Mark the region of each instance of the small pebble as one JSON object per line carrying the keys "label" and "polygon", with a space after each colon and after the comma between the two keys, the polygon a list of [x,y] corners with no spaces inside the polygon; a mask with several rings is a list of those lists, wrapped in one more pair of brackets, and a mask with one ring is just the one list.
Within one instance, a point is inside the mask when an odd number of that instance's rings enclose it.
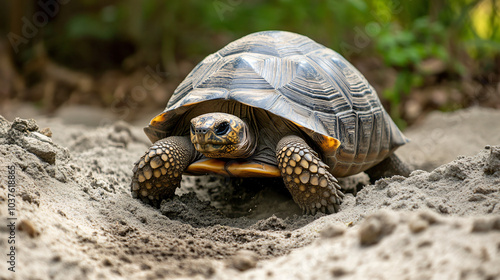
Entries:
{"label": "small pebble", "polygon": [[359,238],[362,245],[371,245],[377,243],[381,237],[382,226],[380,222],[377,220],[374,219],[370,220],[366,220],[361,226],[359,232]]}
{"label": "small pebble", "polygon": [[50,128],[47,127],[42,129],[41,128],[40,133],[50,138],[51,136],[52,138],[52,132]]}
{"label": "small pebble", "polygon": [[338,224],[331,224],[326,227],[320,232],[320,236],[323,238],[333,238],[344,235],[345,230],[345,226]]}
{"label": "small pebble", "polygon": [[370,216],[365,219],[360,226],[359,231],[359,238],[361,245],[365,246],[372,245],[377,243],[384,237],[392,233],[396,226],[396,222],[392,216],[388,212],[381,212],[377,213]]}
{"label": "small pebble", "polygon": [[411,219],[409,223],[409,228],[412,233],[417,233],[421,232],[425,230],[429,227],[429,222],[419,217],[414,217],[416,218]]}
{"label": "small pebble", "polygon": [[40,233],[31,222],[32,221],[26,220],[21,220],[21,221],[18,226],[18,230],[20,231],[24,231],[25,232],[32,238],[36,237],[40,235]]}
{"label": "small pebble", "polygon": [[430,225],[439,223],[439,216],[434,212],[430,210],[422,210],[422,211],[418,213],[419,218],[428,222],[429,224]]}
{"label": "small pebble", "polygon": [[471,231],[474,232],[487,232],[493,230],[500,230],[500,217],[495,217],[491,218],[478,218],[473,221],[473,223]]}
{"label": "small pebble", "polygon": [[250,269],[256,267],[258,259],[258,255],[254,252],[249,250],[240,250],[231,258],[228,261],[228,266],[240,271],[245,271]]}

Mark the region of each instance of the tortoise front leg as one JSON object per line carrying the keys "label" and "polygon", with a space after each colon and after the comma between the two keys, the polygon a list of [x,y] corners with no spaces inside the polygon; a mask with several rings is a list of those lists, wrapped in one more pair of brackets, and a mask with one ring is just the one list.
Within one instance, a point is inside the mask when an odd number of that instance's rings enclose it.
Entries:
{"label": "tortoise front leg", "polygon": [[333,213],[337,212],[344,195],[341,191],[336,179],[328,172],[329,167],[319,159],[318,154],[308,146],[302,138],[293,135],[282,138],[277,145],[277,153],[278,165],[285,184],[292,195],[295,202],[302,208],[305,213],[315,214],[318,210],[325,213]]}
{"label": "tortoise front leg", "polygon": [[131,185],[132,196],[142,199],[158,206],[162,199],[173,197],[177,187],[179,187],[183,172],[196,157],[197,153],[188,136],[172,136],[160,140],[154,143],[145,154],[135,163]]}

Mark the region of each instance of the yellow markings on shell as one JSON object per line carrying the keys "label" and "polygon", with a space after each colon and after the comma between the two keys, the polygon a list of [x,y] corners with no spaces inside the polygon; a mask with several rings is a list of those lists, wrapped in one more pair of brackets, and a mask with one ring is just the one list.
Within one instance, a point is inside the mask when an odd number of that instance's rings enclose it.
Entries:
{"label": "yellow markings on shell", "polygon": [[151,189],[152,187],[151,183],[150,182],[146,182],[145,185],[147,189]]}
{"label": "yellow markings on shell", "polygon": [[293,173],[293,168],[289,166],[287,166],[286,168],[286,172],[289,176],[290,175]]}
{"label": "yellow markings on shell", "polygon": [[[257,162],[234,162],[226,163],[222,160],[222,169],[232,175],[230,176],[243,177],[256,177],[254,176],[261,177],[281,177],[286,176],[286,167],[282,165],[281,170],[277,169],[275,165],[270,165]],[[280,172],[284,170],[283,174]]]}
{"label": "yellow markings on shell", "polygon": [[162,113],[158,115],[151,120],[150,123],[151,126],[155,126],[159,123],[162,123],[166,121],[165,117],[165,113]]}
{"label": "yellow markings on shell", "polygon": [[166,154],[162,154],[161,157],[161,158],[165,163],[168,159],[168,156]]}
{"label": "yellow markings on shell", "polygon": [[[212,159],[206,158],[208,159],[201,160],[191,164],[188,167],[185,171],[190,174],[194,174],[198,175],[210,173],[214,174],[227,175],[228,175],[225,169],[224,170],[225,162],[216,159]],[[228,169],[232,168],[229,164]]]}
{"label": "yellow markings on shell", "polygon": [[300,165],[304,168],[307,169],[309,168],[309,164],[307,160],[303,159],[300,161]]}
{"label": "yellow markings on shell", "polygon": [[302,173],[302,168],[297,166],[298,167],[295,167],[294,171],[297,175]]}
{"label": "yellow markings on shell", "polygon": [[306,186],[302,185],[300,185],[299,188],[300,191],[305,191],[306,190]]}
{"label": "yellow markings on shell", "polygon": [[286,155],[286,156],[290,157],[288,156],[291,156],[292,152],[291,150],[287,150]]}
{"label": "yellow markings on shell", "polygon": [[300,179],[296,177],[293,179],[296,184],[299,184],[300,183]]}
{"label": "yellow markings on shell", "polygon": [[290,166],[295,167],[296,165],[296,161],[292,160],[291,159],[288,163]]}
{"label": "yellow markings on shell", "polygon": [[312,187],[310,189],[311,194],[312,193],[316,193],[316,188]]}
{"label": "yellow markings on shell", "polygon": [[165,175],[167,173],[167,169],[165,167],[161,167],[160,170],[162,175]]}
{"label": "yellow markings on shell", "polygon": [[341,143],[338,139],[328,136],[324,135],[320,135],[318,143],[322,150],[326,153],[331,153],[337,149],[340,145]]}

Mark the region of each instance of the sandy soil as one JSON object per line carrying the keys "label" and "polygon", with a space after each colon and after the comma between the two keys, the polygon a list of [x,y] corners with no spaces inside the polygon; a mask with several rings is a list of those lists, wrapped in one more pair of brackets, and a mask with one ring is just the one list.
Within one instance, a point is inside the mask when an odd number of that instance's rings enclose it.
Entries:
{"label": "sandy soil", "polygon": [[[500,279],[500,145],[500,111],[475,108],[447,114],[434,113],[419,125],[405,132],[413,141],[398,151],[399,155],[417,169],[407,178],[396,176],[361,188],[368,179],[363,174],[341,181],[350,190],[358,189],[357,196],[348,193],[339,213],[330,215],[303,216],[279,182],[271,180],[229,180],[211,177],[186,177],[174,200],[163,202],[159,210],[131,198],[129,187],[132,164],[147,148],[149,144],[140,127],[121,122],[98,128],[64,123],[63,118],[39,118],[35,121],[0,119],[0,214],[5,224],[7,217],[15,217],[15,235],[3,225],[0,232],[0,251],[3,255],[0,268],[0,279],[334,279]],[[9,271],[9,256],[11,239],[15,240],[15,272]],[[10,165],[15,168],[15,189],[12,193],[7,179]],[[9,194],[15,194],[15,211],[11,214],[8,209]],[[52,130],[52,138],[46,136],[45,126]]]}

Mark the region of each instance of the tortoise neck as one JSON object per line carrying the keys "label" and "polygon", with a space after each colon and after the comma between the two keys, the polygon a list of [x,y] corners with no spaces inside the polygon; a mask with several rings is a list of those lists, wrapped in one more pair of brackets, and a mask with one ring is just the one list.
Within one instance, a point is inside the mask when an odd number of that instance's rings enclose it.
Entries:
{"label": "tortoise neck", "polygon": [[251,156],[255,153],[256,148],[258,144],[256,134],[254,128],[245,120],[244,119],[245,124],[246,124],[244,128],[245,132],[244,135],[244,139],[240,139],[240,145],[238,148],[238,152],[236,153],[235,154],[234,158],[247,158]]}

